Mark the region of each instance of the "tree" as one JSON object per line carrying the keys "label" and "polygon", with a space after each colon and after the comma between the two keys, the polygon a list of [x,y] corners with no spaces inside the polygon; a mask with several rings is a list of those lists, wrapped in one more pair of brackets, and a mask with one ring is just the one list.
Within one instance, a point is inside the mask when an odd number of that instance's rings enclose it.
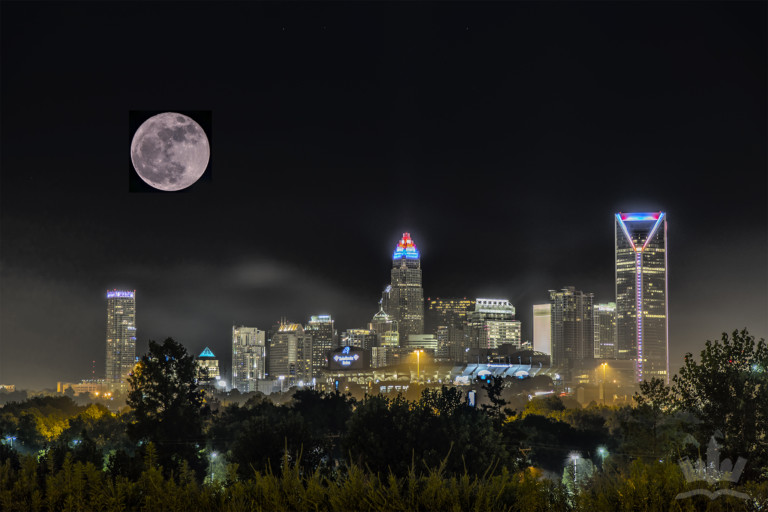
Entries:
{"label": "tree", "polygon": [[203,454],[205,443],[203,431],[204,421],[210,411],[204,403],[204,392],[196,385],[196,365],[193,356],[187,353],[185,347],[168,337],[161,345],[154,341],[149,341],[149,353],[143,356],[128,379],[131,387],[126,403],[133,409],[134,421],[128,425],[128,434],[134,441],[155,443],[157,450],[158,461],[167,472],[178,472],[184,460],[202,479],[207,463]]}
{"label": "tree", "polygon": [[684,365],[673,379],[675,392],[679,398],[680,406],[694,414],[701,421],[700,442],[720,431],[724,442],[723,453],[733,460],[739,456],[749,457],[748,469],[766,471],[768,467],[768,444],[765,437],[768,432],[768,347],[764,339],[757,341],[745,329],[731,334],[723,333],[720,341],[707,341],[705,348],[701,353],[701,362],[697,362],[690,353],[686,354]]}
{"label": "tree", "polygon": [[481,386],[486,393],[491,405],[485,404],[481,404],[481,408],[493,418],[495,427],[500,430],[501,425],[507,414],[514,414],[509,410],[501,410],[507,405],[507,401],[501,396],[505,385],[503,378],[488,377],[487,382]]}

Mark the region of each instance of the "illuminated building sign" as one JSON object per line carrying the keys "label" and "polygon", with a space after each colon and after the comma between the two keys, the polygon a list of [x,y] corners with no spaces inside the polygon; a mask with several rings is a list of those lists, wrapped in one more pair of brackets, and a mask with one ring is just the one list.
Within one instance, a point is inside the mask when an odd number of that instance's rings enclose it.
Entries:
{"label": "illuminated building sign", "polygon": [[335,370],[364,369],[364,352],[362,348],[346,346],[345,347],[334,350],[329,357],[329,365],[330,369]]}
{"label": "illuminated building sign", "polygon": [[107,298],[134,298],[134,292],[128,291],[122,291],[115,290],[111,291],[107,291]]}
{"label": "illuminated building sign", "polygon": [[419,259],[420,255],[409,233],[404,233],[395,250],[393,255],[393,259],[400,259],[404,258],[409,259]]}

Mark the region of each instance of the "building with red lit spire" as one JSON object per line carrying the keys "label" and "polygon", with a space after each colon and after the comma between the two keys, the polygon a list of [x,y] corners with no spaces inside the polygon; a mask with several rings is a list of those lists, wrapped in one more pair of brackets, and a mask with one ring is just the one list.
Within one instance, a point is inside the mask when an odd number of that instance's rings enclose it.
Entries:
{"label": "building with red lit spire", "polygon": [[385,312],[397,323],[400,342],[402,346],[407,340],[409,334],[424,334],[424,301],[422,283],[422,274],[419,251],[409,233],[404,233],[393,254],[393,267],[391,271],[391,284],[385,289],[382,305]]}

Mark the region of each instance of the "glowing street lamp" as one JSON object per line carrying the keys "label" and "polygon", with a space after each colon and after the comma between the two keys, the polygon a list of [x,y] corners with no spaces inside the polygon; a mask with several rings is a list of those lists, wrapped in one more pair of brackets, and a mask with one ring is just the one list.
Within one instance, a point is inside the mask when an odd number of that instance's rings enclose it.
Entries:
{"label": "glowing street lamp", "polygon": [[597,450],[599,455],[601,459],[601,469],[603,466],[605,457],[608,455],[608,450],[604,447],[600,446]]}
{"label": "glowing street lamp", "polygon": [[214,480],[213,465],[214,459],[218,456],[217,451],[216,453],[215,451],[211,453],[210,460],[210,478],[211,484],[212,484]]}
{"label": "glowing street lamp", "polygon": [[570,459],[573,463],[573,474],[574,488],[576,484],[577,472],[577,464],[580,458],[581,458],[579,453],[575,452],[571,452],[569,456]]}
{"label": "glowing street lamp", "polygon": [[606,390],[605,386],[606,382],[606,372],[607,362],[605,362],[600,365],[603,367],[603,402],[605,406],[606,404]]}
{"label": "glowing street lamp", "polygon": [[13,447],[13,441],[17,439],[17,438],[18,437],[9,435],[5,437],[6,441],[9,441],[12,449]]}
{"label": "glowing street lamp", "polygon": [[415,352],[417,356],[417,384],[420,380],[420,353],[424,351],[422,350],[416,350]]}

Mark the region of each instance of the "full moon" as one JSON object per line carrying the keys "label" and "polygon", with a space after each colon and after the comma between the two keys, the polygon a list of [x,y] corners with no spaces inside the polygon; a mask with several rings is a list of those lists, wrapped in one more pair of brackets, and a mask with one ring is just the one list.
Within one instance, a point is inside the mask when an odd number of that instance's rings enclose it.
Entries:
{"label": "full moon", "polygon": [[146,120],[135,133],[131,145],[131,157],[134,168],[142,180],[154,188],[165,191],[177,191],[189,187],[199,179],[207,168],[210,155],[209,141],[203,129],[190,117],[178,113],[166,112],[154,116]]}

